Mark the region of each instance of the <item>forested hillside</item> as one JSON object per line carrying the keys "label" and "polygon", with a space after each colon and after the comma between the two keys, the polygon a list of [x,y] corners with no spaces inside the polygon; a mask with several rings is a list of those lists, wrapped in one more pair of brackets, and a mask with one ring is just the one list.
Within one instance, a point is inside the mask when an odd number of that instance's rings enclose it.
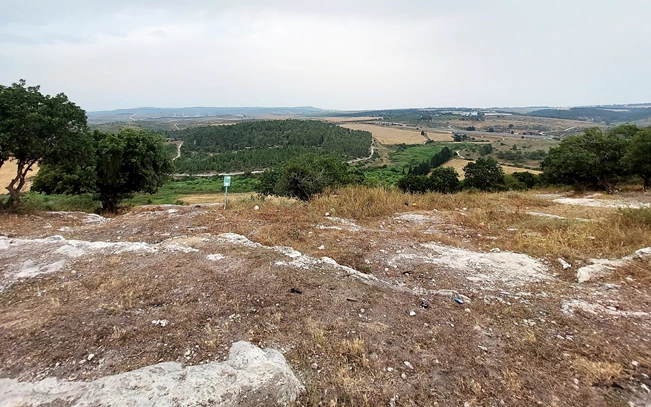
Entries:
{"label": "forested hillside", "polygon": [[171,138],[184,140],[180,158],[175,161],[177,172],[192,173],[211,171],[243,171],[268,168],[302,154],[311,152],[338,154],[348,159],[358,158],[368,156],[373,136],[368,132],[343,128],[333,124],[316,121],[288,120],[269,120],[240,123],[228,126],[218,126],[196,127],[169,133]]}

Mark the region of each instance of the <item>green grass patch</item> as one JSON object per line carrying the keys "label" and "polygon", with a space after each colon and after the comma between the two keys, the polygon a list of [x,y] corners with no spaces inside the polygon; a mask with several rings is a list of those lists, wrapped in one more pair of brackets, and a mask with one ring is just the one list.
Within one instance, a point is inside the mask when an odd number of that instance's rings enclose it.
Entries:
{"label": "green grass patch", "polygon": [[431,144],[408,146],[404,147],[399,145],[396,151],[389,153],[389,158],[393,165],[401,168],[405,166],[414,166],[426,161],[430,161],[433,155],[439,152],[446,146],[452,151],[456,151],[474,147],[474,145],[469,143],[431,143]]}
{"label": "green grass patch", "polygon": [[[156,194],[138,194],[131,199],[125,200],[124,204],[131,205],[160,204],[175,204],[179,202],[179,197],[183,195],[200,194],[212,194],[224,192],[223,177],[214,176],[216,177],[187,177],[177,180],[173,180],[164,184]],[[231,185],[228,192],[236,193],[253,192],[260,181],[253,175],[231,176]]]}
{"label": "green grass patch", "polygon": [[[19,211],[22,212],[55,211],[71,211],[94,212],[98,211],[101,207],[101,203],[94,200],[92,194],[74,195],[49,195],[30,191],[22,194],[21,197]],[[0,204],[4,205],[8,201],[9,195],[0,195]]]}

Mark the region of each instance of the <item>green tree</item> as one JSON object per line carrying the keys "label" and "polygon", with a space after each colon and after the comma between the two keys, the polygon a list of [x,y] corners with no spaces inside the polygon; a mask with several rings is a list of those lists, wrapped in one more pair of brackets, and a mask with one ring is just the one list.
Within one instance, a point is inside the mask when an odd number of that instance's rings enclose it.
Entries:
{"label": "green tree", "polygon": [[460,185],[459,176],[454,168],[446,167],[438,167],[433,170],[429,178],[429,187],[428,189],[436,192],[448,194],[458,191]]}
{"label": "green tree", "polygon": [[624,157],[624,161],[632,173],[639,175],[643,180],[645,190],[649,188],[651,177],[651,127],[640,130],[638,130],[629,143],[626,153]]}
{"label": "green tree", "polygon": [[539,183],[539,178],[537,175],[527,171],[521,172],[516,172],[510,175],[518,182],[522,183],[527,189],[533,188],[535,186]]}
{"label": "green tree", "polygon": [[332,155],[306,154],[288,161],[275,170],[269,170],[262,174],[261,182],[256,191],[262,194],[291,197],[306,201],[316,194],[324,192],[326,188],[345,185],[359,180],[359,174],[354,171],[349,171],[349,167],[340,156]]}
{"label": "green tree", "polygon": [[0,86],[0,167],[9,158],[15,159],[17,164],[17,172],[7,188],[10,196],[7,206],[13,206],[18,203],[28,175],[36,163],[44,165],[52,164],[57,165],[74,162],[83,162],[88,157],[92,141],[89,136],[85,111],[72,103],[63,92],[55,96],[43,95],[39,86],[27,86],[24,79],[9,86]]}
{"label": "green tree", "polygon": [[493,158],[487,157],[489,158],[479,158],[476,162],[467,164],[464,168],[465,178],[464,187],[475,188],[482,190],[494,190],[503,188],[504,184],[504,173],[500,165]]}
{"label": "green tree", "polygon": [[166,151],[163,138],[147,130],[141,130],[124,128],[117,134],[104,133],[97,131],[93,133],[96,145],[96,190],[104,209],[108,211],[115,211],[118,207],[121,200],[130,197],[136,192],[155,193],[163,184],[172,170],[172,162]]}
{"label": "green tree", "polygon": [[598,128],[585,129],[584,134],[569,137],[561,141],[560,145],[555,148],[551,148],[547,156],[541,165],[545,182],[552,184],[566,184],[578,187],[593,187],[611,190],[622,177],[626,175],[627,169],[623,164],[623,157],[626,152],[628,143],[628,136],[612,132],[605,134]]}
{"label": "green tree", "polygon": [[396,185],[404,192],[409,193],[424,193],[428,191],[430,186],[429,181],[427,177],[423,175],[417,175],[411,174],[402,178],[398,181]]}
{"label": "green tree", "polygon": [[82,194],[95,192],[96,178],[94,156],[87,160],[91,163],[83,166],[78,164],[54,165],[44,165],[39,168],[39,172],[35,178],[31,190],[48,194]]}

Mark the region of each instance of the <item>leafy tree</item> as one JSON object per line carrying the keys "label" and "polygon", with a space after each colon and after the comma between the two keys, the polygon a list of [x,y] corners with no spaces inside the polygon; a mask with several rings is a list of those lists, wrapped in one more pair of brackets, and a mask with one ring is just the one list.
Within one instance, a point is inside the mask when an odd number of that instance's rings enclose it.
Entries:
{"label": "leafy tree", "polygon": [[172,170],[172,163],[164,146],[164,140],[159,136],[147,130],[123,129],[117,134],[104,133],[97,131],[93,134],[96,145],[96,172],[97,176],[96,189],[104,209],[110,211],[115,211],[122,199],[130,197],[136,192],[155,193],[163,184]]}
{"label": "leafy tree", "polygon": [[423,162],[416,166],[417,167],[410,168],[409,174],[418,175],[422,175],[427,176],[431,170],[432,167],[429,162]]}
{"label": "leafy tree", "polygon": [[631,140],[625,155],[624,157],[624,161],[632,173],[639,175],[643,179],[644,189],[648,189],[650,186],[651,174],[651,127],[648,127],[642,130],[638,130]]}
{"label": "leafy tree", "polygon": [[32,191],[41,192],[48,194],[76,194],[95,193],[96,178],[94,157],[92,157],[89,164],[84,166],[78,164],[56,165],[45,165],[40,167],[32,185]]}
{"label": "leafy tree", "polygon": [[17,172],[7,188],[10,195],[8,206],[12,206],[18,203],[28,174],[37,163],[42,165],[53,164],[57,165],[74,162],[84,162],[89,155],[91,140],[88,134],[87,120],[84,110],[69,101],[66,95],[62,93],[55,96],[43,95],[39,86],[27,86],[24,79],[9,86],[0,86],[0,167],[10,157],[16,160]]}
{"label": "leafy tree", "polygon": [[349,171],[349,167],[340,156],[331,155],[307,154],[295,158],[283,164],[275,170],[269,170],[262,174],[261,182],[256,191],[263,194],[292,197],[306,201],[316,194],[322,193],[326,188],[340,186],[359,181],[360,171]]}
{"label": "leafy tree", "polygon": [[481,146],[479,150],[479,154],[482,156],[488,155],[489,154],[493,152],[493,148],[492,144],[486,144],[482,146]]}
{"label": "leafy tree", "polygon": [[500,165],[493,158],[487,157],[489,158],[479,158],[476,162],[467,164],[464,168],[465,178],[464,185],[465,187],[476,188],[482,190],[495,190],[504,187],[504,173]]}
{"label": "leafy tree", "polygon": [[621,163],[627,148],[628,142],[626,137],[615,133],[604,134],[599,128],[585,129],[584,134],[569,137],[561,141],[559,146],[551,149],[542,164],[544,178],[546,183],[574,185],[578,187],[596,187],[611,190],[626,173],[626,167]]}
{"label": "leafy tree", "polygon": [[181,172],[191,173],[211,171],[232,171],[262,169],[274,167],[295,157],[309,153],[333,153],[341,155],[349,160],[368,156],[372,141],[372,136],[370,132],[347,129],[334,124],[310,120],[262,120],[240,123],[230,126],[206,126],[194,127],[168,133],[169,137],[184,140],[180,158],[175,161],[175,167]]}
{"label": "leafy tree", "polygon": [[430,161],[431,167],[431,168],[435,168],[441,166],[452,158],[453,158],[454,154],[450,149],[446,146],[439,152],[434,155]]}
{"label": "leafy tree", "polygon": [[404,177],[397,181],[397,185],[403,192],[410,193],[424,193],[428,191],[430,187],[428,178],[423,175],[415,175],[411,174]]}
{"label": "leafy tree", "polygon": [[532,188],[538,184],[539,184],[539,178],[537,175],[527,171],[517,172],[511,174],[513,178],[524,185],[528,189]]}
{"label": "leafy tree", "polygon": [[459,176],[454,168],[446,167],[438,167],[433,170],[429,180],[429,190],[441,193],[449,194],[458,191],[460,185]]}

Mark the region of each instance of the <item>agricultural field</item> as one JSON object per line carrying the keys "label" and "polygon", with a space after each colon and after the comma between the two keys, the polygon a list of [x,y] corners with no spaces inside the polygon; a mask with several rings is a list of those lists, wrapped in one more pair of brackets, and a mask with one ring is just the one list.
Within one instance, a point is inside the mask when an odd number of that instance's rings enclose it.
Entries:
{"label": "agricultural field", "polygon": [[[421,130],[394,127],[390,126],[381,126],[369,124],[351,123],[341,125],[343,127],[356,130],[368,131],[372,133],[374,138],[384,145],[405,144],[424,144],[428,139],[420,134]],[[429,131],[428,134],[430,140],[439,141],[451,141],[451,133]]]}
{"label": "agricultural field", "polygon": [[[470,126],[474,126],[477,130],[486,132],[492,127],[496,133],[508,133],[513,132],[519,134],[531,132],[538,133],[540,132],[560,136],[566,136],[581,133],[585,128],[594,127],[602,127],[600,124],[586,121],[558,119],[518,115],[506,116],[487,116],[481,121],[458,118],[449,119],[439,123],[442,128],[448,128],[452,127],[456,130],[463,131]],[[468,135],[472,135],[471,131]]]}
{"label": "agricultural field", "polygon": [[323,117],[318,119],[321,120],[333,123],[349,123],[366,121],[377,120],[381,120],[381,117],[371,116],[349,117],[339,117],[333,116],[335,117]]}
{"label": "agricultural field", "polygon": [[[503,164],[517,167],[538,168],[546,156],[550,148],[558,146],[560,142],[557,140],[549,138],[517,138],[493,136],[481,136],[482,140],[487,140],[487,143],[467,143],[463,146],[459,145],[454,151],[459,151],[459,155],[464,158],[475,160],[481,156],[491,157]],[[482,154],[481,151],[483,145],[490,145],[492,148],[492,152],[488,154]]]}

